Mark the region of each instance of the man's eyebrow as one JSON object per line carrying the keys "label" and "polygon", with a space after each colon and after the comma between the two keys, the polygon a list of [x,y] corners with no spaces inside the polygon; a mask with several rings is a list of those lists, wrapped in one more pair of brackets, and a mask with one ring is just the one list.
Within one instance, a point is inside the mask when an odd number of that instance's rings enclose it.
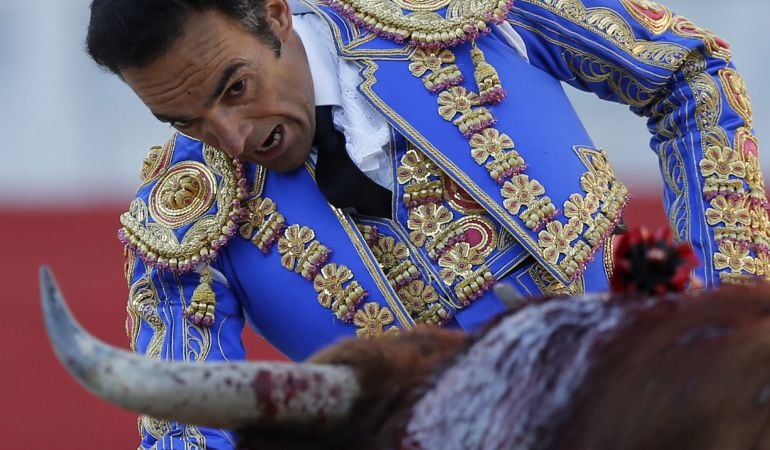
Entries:
{"label": "man's eyebrow", "polygon": [[[241,61],[239,62],[235,62],[230,65],[224,70],[211,94],[204,103],[204,107],[210,106],[224,91],[234,74],[242,67],[246,66],[246,62]],[[185,117],[169,116],[153,112],[153,114],[159,121],[172,124],[176,122],[189,122],[191,119]]]}
{"label": "man's eyebrow", "polygon": [[233,63],[226,68],[221,75],[217,84],[215,88],[212,92],[208,98],[204,103],[204,106],[208,107],[222,94],[233,76],[239,69],[246,65],[247,62],[241,61]]}

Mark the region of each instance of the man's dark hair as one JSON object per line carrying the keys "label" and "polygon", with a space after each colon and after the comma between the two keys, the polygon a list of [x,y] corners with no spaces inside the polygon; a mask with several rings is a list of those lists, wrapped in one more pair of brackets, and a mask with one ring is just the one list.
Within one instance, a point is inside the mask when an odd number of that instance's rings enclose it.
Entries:
{"label": "man's dark hair", "polygon": [[217,11],[239,22],[244,28],[273,49],[276,55],[280,55],[280,42],[268,24],[263,0],[93,0],[91,7],[91,14],[86,41],[88,53],[94,61],[102,67],[118,75],[123,69],[144,67],[163,55],[181,34],[187,19],[192,12]]}

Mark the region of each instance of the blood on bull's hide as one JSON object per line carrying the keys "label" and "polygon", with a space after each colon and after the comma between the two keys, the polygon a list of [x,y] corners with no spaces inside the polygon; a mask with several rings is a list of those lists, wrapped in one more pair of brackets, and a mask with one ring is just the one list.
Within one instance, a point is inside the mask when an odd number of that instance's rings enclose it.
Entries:
{"label": "blood on bull's hide", "polygon": [[[725,286],[715,291],[654,297],[602,296],[553,299],[535,303],[501,317],[476,336],[431,328],[377,340],[351,340],[325,350],[304,365],[253,363],[218,365],[186,365],[149,361],[93,341],[70,318],[51,279],[43,273],[43,294],[49,332],[62,360],[88,389],[134,411],[180,421],[238,429],[243,449],[365,448],[370,449],[525,449],[529,450],[604,449],[770,449],[770,288],[766,286]],[[177,381],[206,377],[210,394],[195,397],[202,384],[191,387]],[[133,382],[126,372],[139,371],[143,383]],[[148,378],[158,381],[150,393],[145,392]],[[220,398],[232,398],[233,404],[217,404]]]}

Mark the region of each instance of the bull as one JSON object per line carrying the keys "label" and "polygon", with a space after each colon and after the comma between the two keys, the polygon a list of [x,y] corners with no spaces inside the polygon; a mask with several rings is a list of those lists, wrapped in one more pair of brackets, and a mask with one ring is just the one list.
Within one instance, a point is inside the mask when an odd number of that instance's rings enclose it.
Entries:
{"label": "bull", "polygon": [[350,340],[326,349],[303,364],[255,362],[186,364],[151,360],[101,343],[84,331],[71,315],[50,273],[41,271],[41,285],[45,319],[54,349],[68,370],[91,392],[129,410],[169,420],[238,430],[240,449],[364,448],[369,449],[516,449],[539,450],[590,449],[714,449],[770,449],[770,289],[767,285],[727,286],[708,292],[654,296],[621,296],[608,294],[536,301],[503,315],[477,334],[428,328],[375,340]]}

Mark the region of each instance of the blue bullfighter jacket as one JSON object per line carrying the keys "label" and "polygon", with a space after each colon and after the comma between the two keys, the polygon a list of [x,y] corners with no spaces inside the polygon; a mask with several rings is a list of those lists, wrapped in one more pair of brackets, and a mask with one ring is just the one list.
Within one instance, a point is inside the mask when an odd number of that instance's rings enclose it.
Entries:
{"label": "blue bullfighter jacket", "polygon": [[[346,336],[374,337],[423,324],[472,330],[505,308],[489,288],[503,280],[523,296],[605,290],[611,270],[611,238],[627,200],[627,190],[615,176],[603,150],[595,148],[562,90],[561,81],[629,106],[634,113],[646,117],[665,183],[664,204],[678,238],[692,243],[702,262],[696,273],[708,286],[770,276],[767,205],[752,127],[751,106],[741,77],[730,62],[730,48],[724,41],[664,7],[646,0],[516,0],[515,4],[497,2],[481,19],[463,22],[470,4],[487,2],[386,0],[371,10],[358,10],[341,0],[307,5],[327,23],[339,55],[360,67],[360,92],[386,118],[392,129],[390,148],[394,182],[391,218],[365,217],[331,207],[315,185],[312,163],[285,175],[233,160],[223,152],[178,133],[146,156],[142,171],[142,186],[122,220],[120,235],[128,247],[126,273],[130,287],[128,329],[133,349],[150,357],[187,361],[237,360],[245,357],[240,335],[246,322],[291,359],[302,360],[324,346]],[[229,433],[142,417],[143,448],[231,448]],[[528,60],[511,49],[495,23],[508,22],[525,42]]]}

